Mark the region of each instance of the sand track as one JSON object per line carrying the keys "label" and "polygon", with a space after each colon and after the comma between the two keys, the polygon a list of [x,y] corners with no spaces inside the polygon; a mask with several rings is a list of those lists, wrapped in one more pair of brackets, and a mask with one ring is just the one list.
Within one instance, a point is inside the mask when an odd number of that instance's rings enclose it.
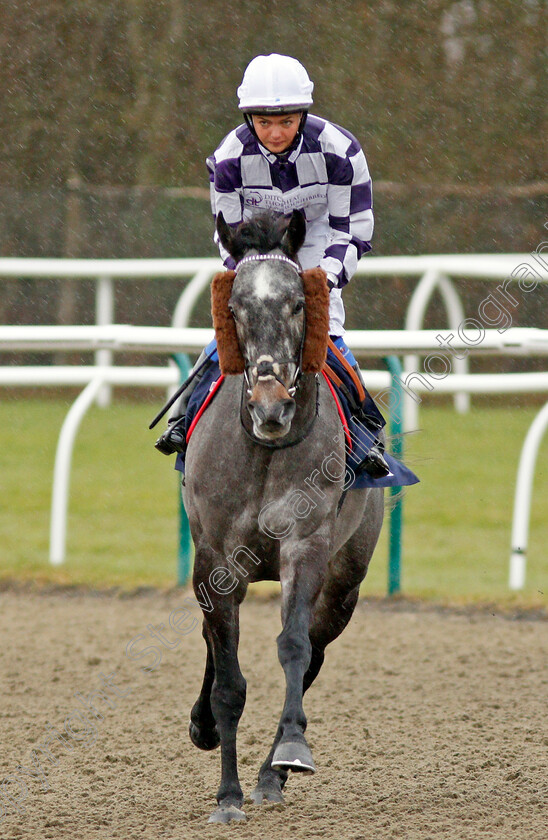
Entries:
{"label": "sand track", "polygon": [[[286,790],[286,807],[262,808],[247,804],[248,823],[230,827],[206,826],[219,779],[219,752],[203,753],[192,747],[187,735],[188,714],[201,684],[205,650],[198,625],[178,614],[184,637],[169,628],[169,617],[188,593],[151,593],[129,598],[78,593],[36,593],[8,591],[1,593],[1,630],[0,781],[12,778],[0,790],[0,838],[191,838],[241,836],[254,840],[292,837],[310,840],[397,838],[494,838],[519,840],[548,836],[548,621],[527,616],[517,620],[487,611],[458,612],[361,602],[346,633],[329,649],[324,670],[306,698],[308,735],[318,770],[314,777],[290,777]],[[240,771],[243,788],[248,794],[273,736],[284,693],[274,640],[280,629],[278,602],[246,601],[242,611],[241,665],[248,682],[248,699],[239,734]],[[17,770],[32,767],[32,750],[60,731],[66,740],[51,740],[53,763],[42,756],[43,777]],[[159,655],[153,651],[140,660],[127,658],[126,646],[138,637],[130,651],[135,655],[154,644],[163,657],[152,673],[140,670]],[[110,680],[110,707],[100,698],[94,701],[102,719],[85,709],[85,698],[104,687]],[[170,650],[149,634],[163,623]]]}

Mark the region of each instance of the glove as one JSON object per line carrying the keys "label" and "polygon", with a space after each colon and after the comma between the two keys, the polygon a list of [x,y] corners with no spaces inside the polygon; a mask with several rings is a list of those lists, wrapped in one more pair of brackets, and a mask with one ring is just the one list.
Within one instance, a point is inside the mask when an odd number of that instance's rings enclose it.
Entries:
{"label": "glove", "polygon": [[338,279],[336,275],[328,271],[327,276],[327,284],[329,291],[338,286]]}

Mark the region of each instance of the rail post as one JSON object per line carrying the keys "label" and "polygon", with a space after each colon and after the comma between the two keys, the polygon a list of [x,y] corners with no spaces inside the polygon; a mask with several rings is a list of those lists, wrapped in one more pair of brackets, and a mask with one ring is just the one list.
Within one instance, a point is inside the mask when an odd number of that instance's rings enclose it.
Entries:
{"label": "rail post", "polygon": [[[105,275],[101,275],[97,278],[96,295],[96,325],[109,325],[113,323],[114,317],[114,295],[113,280],[111,276]],[[112,351],[108,349],[100,349],[95,352],[95,364],[100,367],[112,365],[113,359]],[[102,408],[110,406],[111,400],[111,386],[104,384],[97,394],[97,405]]]}
{"label": "rail post", "polygon": [[66,550],[67,520],[70,479],[70,468],[74,443],[79,426],[88,409],[96,398],[103,385],[103,378],[99,376],[90,381],[79,395],[71,407],[63,423],[58,441],[54,465],[50,527],[50,563],[56,566],[65,562]]}
{"label": "rail post", "polygon": [[[179,490],[179,517],[178,540],[177,571],[177,585],[184,586],[188,582],[191,573],[192,559],[192,541],[188,517],[183,502],[181,493]],[[179,369],[181,383],[187,378],[190,372],[191,368],[190,360],[187,354],[177,353],[172,356]]]}
{"label": "rail post", "polygon": [[[401,380],[402,370],[401,362],[397,356],[386,356],[384,361],[391,375],[390,402],[390,422],[391,450],[394,457],[401,458],[403,454],[404,396]],[[401,497],[395,499],[390,514],[388,579],[388,595],[393,595],[400,592],[401,586],[402,531],[403,527],[403,501]],[[401,487],[390,487],[390,497],[396,497],[401,491]]]}

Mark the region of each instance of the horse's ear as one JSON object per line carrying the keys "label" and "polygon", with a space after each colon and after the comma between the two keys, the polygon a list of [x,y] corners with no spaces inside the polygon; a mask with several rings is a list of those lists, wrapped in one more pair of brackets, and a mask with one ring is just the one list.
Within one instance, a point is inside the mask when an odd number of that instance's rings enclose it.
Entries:
{"label": "horse's ear", "polygon": [[291,258],[295,259],[297,254],[304,242],[306,234],[306,223],[304,213],[299,210],[294,210],[292,214],[285,232],[281,240],[281,244],[282,248]]}
{"label": "horse's ear", "polygon": [[227,271],[216,274],[212,280],[211,291],[212,315],[216,338],[220,366],[222,374],[239,374],[244,372],[245,364],[239,346],[234,319],[229,309],[229,301],[231,296],[234,279],[236,275],[234,271]]}
{"label": "horse's ear", "polygon": [[327,286],[327,277],[325,271],[319,267],[303,271],[301,275],[305,299],[306,329],[302,360],[302,369],[304,373],[319,373],[324,365],[327,354],[327,345],[329,326],[329,290]]}
{"label": "horse's ear", "polygon": [[216,229],[220,242],[229,254],[234,257],[234,245],[233,232],[229,225],[226,222],[221,211],[216,218]]}

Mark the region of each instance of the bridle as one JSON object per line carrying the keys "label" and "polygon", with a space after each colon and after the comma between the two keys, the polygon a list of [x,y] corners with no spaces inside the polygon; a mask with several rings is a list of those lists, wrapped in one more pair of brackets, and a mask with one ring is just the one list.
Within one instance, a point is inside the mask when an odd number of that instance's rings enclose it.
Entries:
{"label": "bridle", "polygon": [[[259,361],[258,365],[245,361],[244,377],[248,396],[251,396],[252,391],[249,373],[251,369],[256,368],[258,380],[272,378],[279,382],[287,391],[290,397],[293,398],[298,388],[302,374],[302,359],[306,329],[306,311],[304,311],[303,326],[297,362],[294,358],[283,358]],[[289,257],[279,254],[260,254],[243,257],[237,264],[234,270],[237,275],[241,267],[246,264],[268,261],[277,261],[290,265],[300,276],[301,270],[300,265]],[[285,364],[295,364],[295,371],[290,386],[287,386],[276,372],[274,366],[280,366]]]}
{"label": "bridle", "polygon": [[[302,360],[306,328],[306,310],[304,310],[303,326],[297,362],[294,358],[283,358],[270,361],[264,360],[255,365],[248,362],[245,363],[244,376],[244,384],[249,398],[252,392],[249,371],[253,366],[257,368],[258,379],[274,377],[287,391],[290,397],[294,397],[299,387],[302,375]],[[270,449],[282,449],[296,445],[306,438],[310,432],[319,413],[319,379],[316,374],[316,389],[315,410],[310,420],[297,436],[292,440],[272,441],[260,440],[247,429],[243,420],[244,412],[244,388],[242,388],[240,412],[241,423],[245,433],[253,442]],[[268,254],[264,255],[252,255],[244,257],[237,264],[234,269],[237,274],[241,267],[246,264],[267,261],[278,261],[289,265],[300,275],[302,270],[299,264],[285,255],[277,254]],[[278,366],[283,364],[295,364],[295,371],[291,385],[288,387],[274,370],[274,365]]]}
{"label": "bridle", "polygon": [[285,255],[279,254],[257,254],[243,257],[236,265],[234,270],[237,275],[242,265],[254,262],[271,261],[276,261],[283,262],[290,265],[292,267],[300,274],[301,268],[299,264]]}

